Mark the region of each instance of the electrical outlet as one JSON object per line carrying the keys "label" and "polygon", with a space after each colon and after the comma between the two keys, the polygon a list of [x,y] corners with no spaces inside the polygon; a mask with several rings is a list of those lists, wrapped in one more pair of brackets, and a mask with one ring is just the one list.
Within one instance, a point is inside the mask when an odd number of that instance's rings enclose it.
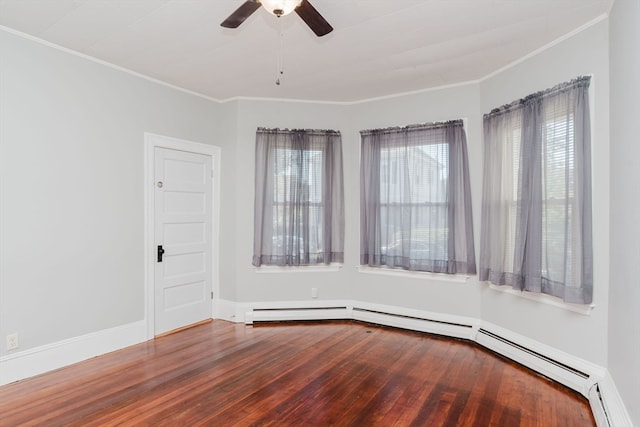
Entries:
{"label": "electrical outlet", "polygon": [[13,350],[18,348],[19,346],[19,340],[18,333],[15,333],[7,335],[6,340],[6,344],[7,350]]}
{"label": "electrical outlet", "polygon": [[316,299],[317,297],[318,299],[318,288],[312,288],[311,290],[311,294],[312,298]]}

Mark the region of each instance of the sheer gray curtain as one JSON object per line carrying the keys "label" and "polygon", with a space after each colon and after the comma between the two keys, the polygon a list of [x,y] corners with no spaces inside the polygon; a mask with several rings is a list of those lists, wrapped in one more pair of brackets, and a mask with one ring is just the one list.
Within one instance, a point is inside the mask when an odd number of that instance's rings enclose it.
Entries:
{"label": "sheer gray curtain", "polygon": [[588,99],[589,77],[581,77],[497,109],[484,116],[484,170],[481,235],[480,268],[480,280],[486,280],[498,285],[508,285],[515,289],[557,296],[566,302],[587,304],[592,301],[593,276],[592,271],[591,166],[590,139],[590,121]]}
{"label": "sheer gray curtain", "polygon": [[475,261],[466,139],[462,120],[396,128],[361,131],[361,264],[420,271],[473,274],[476,270]]}
{"label": "sheer gray curtain", "polygon": [[258,128],[256,135],[255,173],[254,239],[253,265],[308,265],[344,262],[344,205],[341,136],[339,132],[330,130],[286,130]]}

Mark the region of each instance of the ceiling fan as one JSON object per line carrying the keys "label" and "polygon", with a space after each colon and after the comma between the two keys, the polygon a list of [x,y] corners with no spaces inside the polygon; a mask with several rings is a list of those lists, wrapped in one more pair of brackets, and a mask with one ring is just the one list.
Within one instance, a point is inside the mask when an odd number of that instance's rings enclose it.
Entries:
{"label": "ceiling fan", "polygon": [[242,23],[261,6],[270,13],[278,17],[283,16],[295,11],[300,17],[319,38],[331,32],[333,28],[320,14],[311,4],[308,0],[246,0],[243,4],[232,13],[226,20],[221,23],[221,26],[228,28],[236,28]]}

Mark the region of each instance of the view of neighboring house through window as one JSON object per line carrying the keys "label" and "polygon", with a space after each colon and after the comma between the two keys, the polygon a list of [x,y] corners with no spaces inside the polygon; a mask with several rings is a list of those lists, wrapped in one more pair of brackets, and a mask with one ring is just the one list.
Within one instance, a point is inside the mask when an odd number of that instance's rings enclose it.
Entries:
{"label": "view of neighboring house through window", "polygon": [[305,256],[317,258],[322,252],[323,246],[322,234],[323,230],[322,221],[323,213],[322,190],[322,152],[318,150],[311,150],[284,148],[276,148],[274,153],[275,171],[276,176],[273,182],[273,234],[272,243],[276,252],[299,254],[303,260]]}
{"label": "view of neighboring house through window", "polygon": [[517,101],[493,111],[484,117],[485,170],[482,221],[482,237],[480,257],[480,279],[526,291],[549,294],[571,303],[590,303],[592,298],[592,252],[590,126],[588,100],[589,77],[583,77]]}
{"label": "view of neighboring house through window", "polygon": [[[406,251],[412,259],[425,259],[430,257],[438,259],[446,259],[446,253],[448,237],[448,220],[446,198],[446,184],[448,173],[448,146],[443,143],[426,145],[418,145],[411,147],[396,147],[382,148],[380,152],[380,184],[381,188],[380,201],[380,221],[388,226],[383,248],[388,256],[401,256]],[[403,215],[407,215],[411,228],[402,227]]]}
{"label": "view of neighboring house through window", "polygon": [[256,183],[254,252],[253,265],[303,265],[326,264],[343,261],[344,215],[342,158],[340,133],[335,131],[262,129],[257,130],[256,147]]}
{"label": "view of neighboring house through window", "polygon": [[361,131],[361,264],[372,266],[445,273],[475,273],[475,267],[466,139],[462,121],[457,121],[366,131]]}

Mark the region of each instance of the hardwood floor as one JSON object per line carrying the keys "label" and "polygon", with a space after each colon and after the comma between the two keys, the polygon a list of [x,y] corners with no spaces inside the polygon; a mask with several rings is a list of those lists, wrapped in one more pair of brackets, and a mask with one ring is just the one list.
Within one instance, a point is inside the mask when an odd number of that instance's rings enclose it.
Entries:
{"label": "hardwood floor", "polygon": [[268,324],[253,327],[218,320],[0,388],[0,426],[109,426],[113,425],[188,426],[204,425],[229,426],[595,426],[588,403],[583,397],[473,343],[349,321]]}

